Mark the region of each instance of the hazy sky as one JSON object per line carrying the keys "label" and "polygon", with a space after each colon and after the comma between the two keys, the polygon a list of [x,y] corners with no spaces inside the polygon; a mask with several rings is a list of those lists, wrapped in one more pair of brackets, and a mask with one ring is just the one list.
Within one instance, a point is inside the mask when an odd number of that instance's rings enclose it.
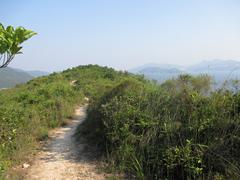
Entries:
{"label": "hazy sky", "polygon": [[189,65],[204,60],[217,59],[231,59],[240,60],[240,0],[0,0],[0,22],[6,25],[23,26],[35,31],[39,34],[24,44],[24,54],[17,56],[11,66],[26,69],[33,69],[49,71],[55,71],[82,64],[97,64],[111,66],[118,69],[126,69],[152,62],[161,63]]}

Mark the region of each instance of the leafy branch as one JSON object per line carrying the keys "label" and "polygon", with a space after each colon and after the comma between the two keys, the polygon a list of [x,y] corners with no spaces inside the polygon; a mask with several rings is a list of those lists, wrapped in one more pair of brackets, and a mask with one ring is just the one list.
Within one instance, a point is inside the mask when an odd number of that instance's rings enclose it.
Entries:
{"label": "leafy branch", "polygon": [[15,30],[12,26],[8,26],[5,28],[0,22],[0,68],[8,67],[6,66],[12,61],[15,56],[15,55],[23,53],[21,51],[22,47],[21,44],[25,41],[32,37],[32,36],[36,35],[36,33],[30,30],[28,30],[23,27],[16,27]]}

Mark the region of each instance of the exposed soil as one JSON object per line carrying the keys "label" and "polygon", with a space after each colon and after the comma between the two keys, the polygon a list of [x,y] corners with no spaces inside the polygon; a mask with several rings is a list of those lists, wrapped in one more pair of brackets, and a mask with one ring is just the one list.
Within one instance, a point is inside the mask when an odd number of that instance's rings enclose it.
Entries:
{"label": "exposed soil", "polygon": [[25,179],[30,180],[91,180],[89,179],[99,180],[106,179],[106,175],[102,172],[99,172],[99,168],[100,164],[96,157],[97,153],[93,147],[89,146],[84,138],[76,140],[74,136],[77,126],[83,122],[85,118],[86,111],[86,107],[77,107],[74,118],[65,127],[59,128],[53,130],[49,132],[50,140],[37,155],[34,161],[30,165],[27,169]]}

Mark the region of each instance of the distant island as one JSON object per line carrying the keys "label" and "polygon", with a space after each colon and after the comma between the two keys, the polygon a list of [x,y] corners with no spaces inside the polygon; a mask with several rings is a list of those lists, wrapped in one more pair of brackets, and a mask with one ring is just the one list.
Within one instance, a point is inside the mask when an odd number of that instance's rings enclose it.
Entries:
{"label": "distant island", "polygon": [[167,79],[171,79],[176,77],[180,75],[181,74],[190,74],[194,75],[203,74],[208,74],[214,78],[214,79],[217,83],[221,83],[225,81],[225,80],[234,79],[239,79],[240,77],[240,61],[232,60],[226,60],[214,59],[216,60],[204,61],[203,61],[197,64],[191,66],[187,66],[187,67],[169,64],[163,64],[151,63],[143,65],[133,69],[130,69],[129,72],[131,72],[135,74],[142,74],[147,78],[156,80],[161,83],[162,82],[163,82]]}
{"label": "distant island", "polygon": [[[240,61],[232,60],[226,60],[214,59],[216,60],[203,61],[194,65],[186,66],[188,67],[171,64],[166,64],[150,63],[139,66],[133,69],[129,69],[128,71],[135,74],[140,74],[144,75],[147,79],[151,79],[155,80],[160,83],[164,82],[165,80],[175,78],[182,74],[193,74],[191,75],[207,74],[213,77],[216,83],[221,84],[226,80],[235,79],[240,79]],[[0,77],[5,77],[0,79],[0,88],[9,88],[13,87],[18,84],[24,83],[36,77],[46,76],[46,75],[50,74],[49,72],[34,70],[29,71],[13,68],[8,67],[0,70]]]}

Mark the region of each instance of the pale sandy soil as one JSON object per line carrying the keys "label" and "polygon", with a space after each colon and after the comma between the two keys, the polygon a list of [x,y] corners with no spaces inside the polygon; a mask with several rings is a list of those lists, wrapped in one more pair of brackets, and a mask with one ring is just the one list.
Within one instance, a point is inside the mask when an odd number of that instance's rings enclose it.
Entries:
{"label": "pale sandy soil", "polygon": [[70,122],[67,126],[53,130],[49,133],[50,139],[47,144],[36,156],[35,160],[31,163],[27,170],[25,178],[27,180],[93,180],[101,180],[106,178],[105,174],[99,171],[99,163],[95,157],[96,153],[94,152],[93,148],[89,147],[84,139],[76,141],[74,134],[78,125],[84,121],[85,115],[86,107],[77,107],[74,118]]}

